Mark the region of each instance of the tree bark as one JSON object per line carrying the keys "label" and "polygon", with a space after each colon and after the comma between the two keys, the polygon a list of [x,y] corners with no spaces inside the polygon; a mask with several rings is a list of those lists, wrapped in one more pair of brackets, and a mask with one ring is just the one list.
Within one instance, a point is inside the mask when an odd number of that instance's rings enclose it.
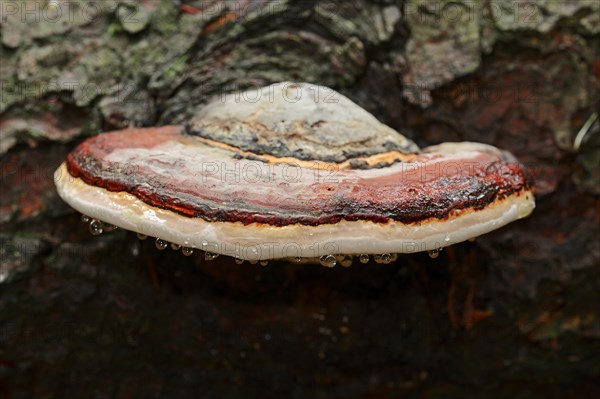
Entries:
{"label": "tree bark", "polygon": [[[600,3],[596,1],[427,0],[274,1],[260,0],[0,1],[0,162],[0,393],[7,398],[44,397],[80,398],[213,397],[509,397],[600,397],[600,122],[591,123],[600,106]],[[404,256],[389,266],[371,264],[331,269],[273,262],[267,268],[238,265],[222,257],[210,262],[155,250],[151,244],[123,231],[91,238],[76,214],[56,195],[51,174],[74,145],[91,135],[128,126],[155,126],[183,122],[212,96],[284,80],[311,82],[335,88],[422,146],[449,141],[475,140],[510,150],[534,173],[538,206],[531,217],[476,240],[449,248],[435,260],[421,254]]]}

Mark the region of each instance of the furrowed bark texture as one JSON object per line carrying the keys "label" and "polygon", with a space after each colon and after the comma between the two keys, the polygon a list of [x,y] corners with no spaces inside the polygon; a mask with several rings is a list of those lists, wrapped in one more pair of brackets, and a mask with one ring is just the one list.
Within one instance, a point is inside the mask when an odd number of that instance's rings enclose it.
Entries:
{"label": "furrowed bark texture", "polygon": [[[468,397],[571,398],[600,396],[600,228],[600,129],[597,121],[576,147],[577,134],[599,105],[600,67],[600,3],[593,1],[363,1],[105,1],[1,1],[0,90],[0,393],[2,397],[123,398],[243,397],[290,398],[385,397],[461,398]],[[511,151],[534,172],[538,207],[531,217],[476,240],[444,250],[436,260],[422,254],[403,256],[390,266],[372,264],[330,269],[273,262],[268,267],[237,265],[223,256],[211,262],[172,251],[158,252],[151,243],[121,231],[94,237],[55,193],[51,174],[70,150],[85,137],[125,126],[155,126],[182,122],[212,96],[284,80],[307,81],[338,89],[386,123],[422,145],[461,140],[482,141]]]}

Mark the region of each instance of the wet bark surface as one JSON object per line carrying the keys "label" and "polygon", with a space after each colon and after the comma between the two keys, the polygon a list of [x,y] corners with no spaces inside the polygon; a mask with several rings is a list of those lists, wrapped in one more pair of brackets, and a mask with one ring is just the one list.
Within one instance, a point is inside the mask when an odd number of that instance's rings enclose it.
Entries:
{"label": "wet bark surface", "polygon": [[[8,398],[75,398],[292,397],[422,397],[575,398],[600,396],[600,164],[600,128],[595,123],[577,146],[578,133],[599,105],[600,67],[600,10],[597,1],[488,2],[446,1],[204,1],[110,1],[94,6],[92,2],[2,1],[0,131],[0,394]],[[535,174],[537,207],[532,216],[479,239],[444,250],[436,260],[424,254],[401,256],[394,264],[328,268],[271,262],[268,266],[238,265],[223,256],[207,262],[198,254],[188,258],[175,251],[158,252],[152,242],[120,230],[93,238],[77,215],[56,195],[51,174],[83,138],[116,128],[182,123],[213,95],[285,80],[307,81],[335,88],[422,146],[448,141],[469,140],[492,144],[513,152]]]}

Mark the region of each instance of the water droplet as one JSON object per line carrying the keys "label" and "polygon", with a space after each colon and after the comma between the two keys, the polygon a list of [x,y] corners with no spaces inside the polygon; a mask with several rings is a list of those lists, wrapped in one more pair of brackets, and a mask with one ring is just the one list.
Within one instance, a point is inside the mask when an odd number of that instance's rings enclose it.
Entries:
{"label": "water droplet", "polygon": [[320,257],[320,264],[323,266],[327,267],[331,267],[330,268],[335,266],[337,262],[335,256],[331,255],[325,255]]}
{"label": "water droplet", "polygon": [[429,257],[433,259],[437,258],[439,255],[439,250],[437,249],[433,249],[435,250],[429,250],[428,253]]}
{"label": "water droplet", "polygon": [[373,258],[374,258],[374,261],[378,264],[384,263],[383,262],[382,258],[380,254],[375,254]]}
{"label": "water droplet", "polygon": [[360,262],[363,264],[365,264],[369,262],[369,255],[367,254],[361,254],[359,257]]}
{"label": "water droplet", "polygon": [[99,220],[92,219],[90,223],[89,224],[89,230],[92,235],[96,236],[102,234],[103,230],[102,222],[98,221]]}
{"label": "water droplet", "polygon": [[90,220],[91,219],[87,216],[82,214],[81,217],[81,221],[85,223],[88,223]]}
{"label": "water droplet", "polygon": [[448,236],[447,235],[444,239],[445,242],[449,242],[450,241],[450,237]]}
{"label": "water droplet", "polygon": [[137,233],[137,235],[138,239],[143,240],[147,239],[148,236],[140,233]]}
{"label": "water droplet", "polygon": [[202,242],[202,246],[204,247],[208,245],[208,241],[204,240]]}
{"label": "water droplet", "polygon": [[381,261],[383,264],[387,264],[391,263],[392,258],[391,254],[387,253],[385,253],[381,255]]}
{"label": "water droplet", "polygon": [[103,222],[103,227],[104,231],[109,232],[114,231],[118,227],[112,224]]}
{"label": "water droplet", "polygon": [[398,257],[398,254],[394,253],[395,254],[391,254],[391,261],[389,262],[393,262],[397,261]]}
{"label": "water droplet", "polygon": [[139,254],[139,245],[140,244],[136,243],[132,246],[131,251],[132,255],[135,257],[137,257]]}
{"label": "water droplet", "polygon": [[249,263],[253,265],[254,265],[258,264],[258,260],[249,260]]}
{"label": "water droplet", "polygon": [[211,261],[218,257],[219,255],[220,254],[210,252],[206,251],[208,252],[205,252],[205,256],[204,257],[206,261]]}
{"label": "water droplet", "polygon": [[475,242],[477,238],[478,237],[471,237],[473,238],[469,238],[468,241],[471,242]]}
{"label": "water droplet", "polygon": [[191,256],[193,253],[194,249],[190,247],[182,247],[181,250],[184,256]]}
{"label": "water droplet", "polygon": [[341,261],[339,262],[342,267],[349,267],[352,265],[353,261],[353,256],[351,255],[344,255]]}
{"label": "water droplet", "polygon": [[181,245],[175,243],[171,243],[170,246],[173,250],[179,250],[181,247]]}
{"label": "water droplet", "polygon": [[266,260],[262,260],[261,262],[260,260],[260,265],[262,266],[266,266],[268,265],[268,261]]}
{"label": "water droplet", "polygon": [[235,263],[239,265],[243,264],[244,262],[244,260],[243,259],[235,258]]}
{"label": "water droplet", "polygon": [[300,263],[302,259],[299,257],[295,257],[294,260],[296,263]]}
{"label": "water droplet", "polygon": [[158,238],[157,238],[155,242],[155,245],[157,249],[162,250],[166,249],[168,245],[168,242],[162,239]]}

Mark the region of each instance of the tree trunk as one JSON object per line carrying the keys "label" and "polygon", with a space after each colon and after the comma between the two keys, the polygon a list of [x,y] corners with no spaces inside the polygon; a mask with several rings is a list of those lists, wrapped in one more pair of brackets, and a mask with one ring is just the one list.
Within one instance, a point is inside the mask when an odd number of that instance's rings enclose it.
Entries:
{"label": "tree trunk", "polygon": [[[289,397],[293,398],[386,397],[462,398],[466,397],[555,398],[600,397],[600,122],[593,119],[600,105],[600,3],[596,1],[439,0],[319,0],[44,1],[1,1],[0,164],[0,394],[7,398],[53,397],[72,398]],[[58,198],[51,175],[72,147],[90,135],[127,126],[155,126],[183,122],[211,96],[285,80],[311,82],[335,88],[422,146],[449,141],[479,141],[510,150],[530,169],[535,177],[537,208],[531,217],[476,240],[446,249],[436,260],[421,254],[406,256],[387,266],[373,264],[331,269],[274,262],[267,267],[240,265],[222,257],[211,262],[155,250],[152,244],[122,230],[92,238],[76,213]]]}

